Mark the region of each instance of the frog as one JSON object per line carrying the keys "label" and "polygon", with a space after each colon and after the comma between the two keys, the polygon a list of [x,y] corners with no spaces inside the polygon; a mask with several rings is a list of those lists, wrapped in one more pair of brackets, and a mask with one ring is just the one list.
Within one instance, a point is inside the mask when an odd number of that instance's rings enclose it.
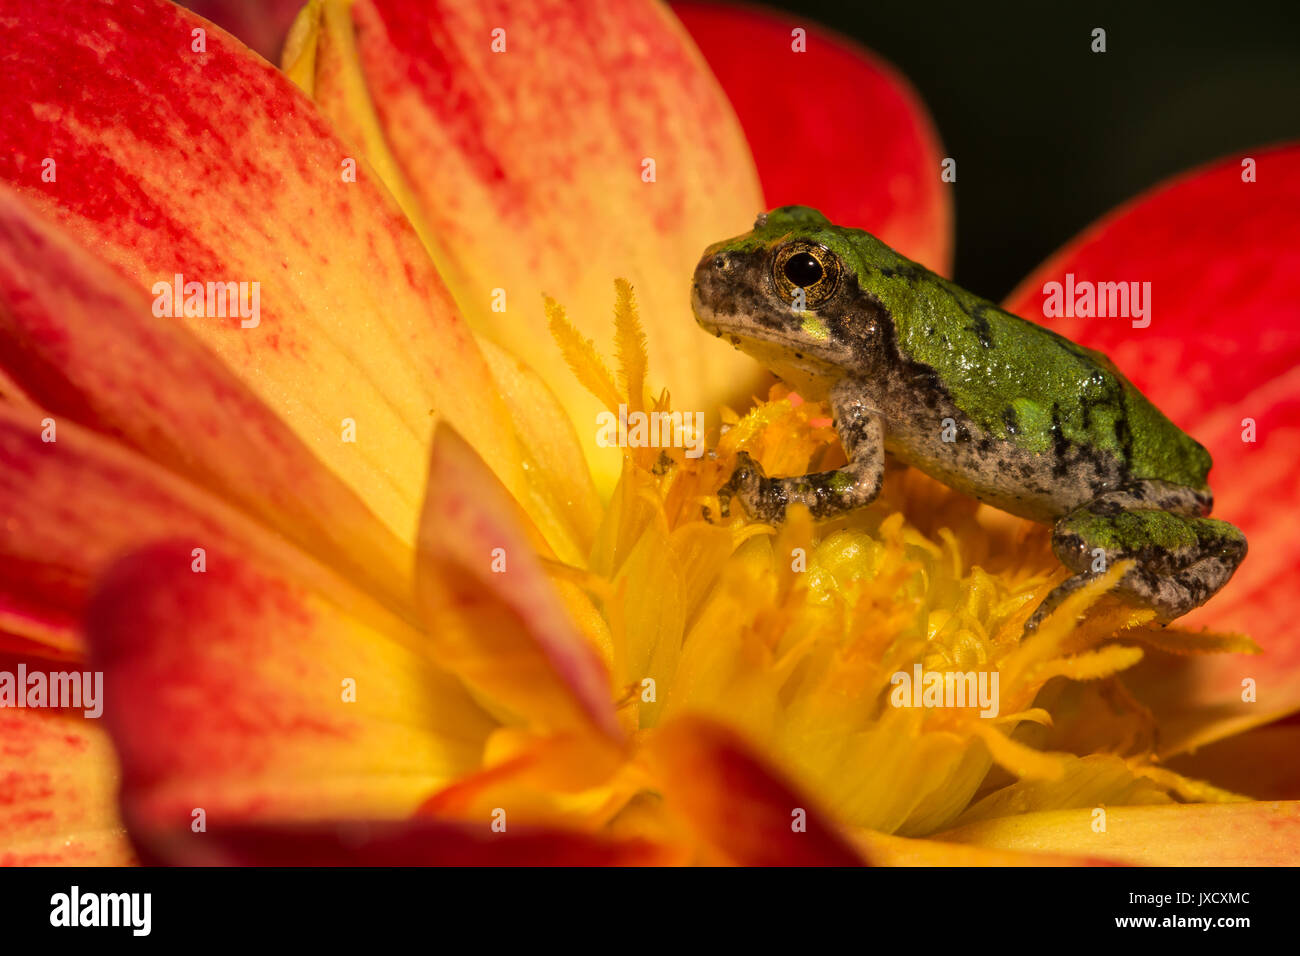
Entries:
{"label": "frog", "polygon": [[1162,626],[1200,606],[1225,585],[1247,554],[1246,537],[1231,523],[1211,517],[1210,453],[1157,408],[1106,355],[1010,312],[914,262],[862,229],[839,226],[810,206],[784,206],[760,215],[749,233],[708,246],[694,271],[690,300],[698,326],[753,357],[807,401],[827,401],[846,461],[842,467],[805,475],[772,478],[743,450],[716,498],[721,517],[730,519],[735,501],[756,521],[779,524],[793,504],[804,505],[817,520],[834,518],[867,506],[879,496],[888,464],[910,466],[992,507],[1049,527],[1052,552],[1070,573],[1041,600],[1023,626],[1031,634],[1068,596],[1118,562],[1129,562],[1115,589],[1125,598],[1151,610]]}

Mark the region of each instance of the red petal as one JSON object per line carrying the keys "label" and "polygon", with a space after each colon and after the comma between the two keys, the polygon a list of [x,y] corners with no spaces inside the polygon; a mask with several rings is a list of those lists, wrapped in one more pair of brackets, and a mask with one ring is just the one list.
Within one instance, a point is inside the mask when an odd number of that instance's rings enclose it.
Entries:
{"label": "red petal", "polygon": [[[1258,183],[1242,182],[1241,155],[1228,158],[1168,182],[1130,201],[1080,234],[1024,280],[1006,300],[1007,308],[1110,355],[1131,379],[1180,425],[1196,429],[1214,409],[1237,404],[1296,366],[1300,357],[1300,145],[1247,152],[1257,161]],[[1079,281],[1151,281],[1153,305],[1151,326],[1137,329],[1123,318],[1043,318],[1044,282],[1063,281],[1067,271]],[[1231,451],[1240,457],[1245,450],[1239,442]]]}
{"label": "red petal", "polygon": [[[923,102],[901,75],[858,44],[817,26],[806,17],[797,18],[744,7],[703,3],[678,3],[672,7],[699,46],[731,100],[753,150],[768,207],[796,204],[815,206],[837,223],[867,229],[906,255],[944,274],[950,267],[952,227],[951,187],[941,181],[942,146]],[[792,29],[806,30],[806,53],[792,50]]]}

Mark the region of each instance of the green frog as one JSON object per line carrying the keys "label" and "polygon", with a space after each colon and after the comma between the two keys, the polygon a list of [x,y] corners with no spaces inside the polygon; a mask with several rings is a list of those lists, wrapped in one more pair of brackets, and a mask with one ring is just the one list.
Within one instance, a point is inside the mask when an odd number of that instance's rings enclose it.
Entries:
{"label": "green frog", "polygon": [[832,517],[867,505],[879,495],[888,455],[994,507],[1052,527],[1053,552],[1073,574],[1041,601],[1025,628],[1031,632],[1068,595],[1118,560],[1133,561],[1117,588],[1168,622],[1204,603],[1227,582],[1247,553],[1246,537],[1234,525],[1206,517],[1212,508],[1209,452],[1170,421],[1124,376],[1109,358],[984,300],[901,255],[865,231],[836,226],[815,209],[790,205],[760,216],[750,233],[708,247],[695,271],[691,301],[699,325],[754,357],[805,398],[828,401],[848,464],[831,471],[794,477],[770,477],[745,453],[717,497],[724,516],[736,500],[756,520],[779,523],[792,503],[802,503],[817,517]]}

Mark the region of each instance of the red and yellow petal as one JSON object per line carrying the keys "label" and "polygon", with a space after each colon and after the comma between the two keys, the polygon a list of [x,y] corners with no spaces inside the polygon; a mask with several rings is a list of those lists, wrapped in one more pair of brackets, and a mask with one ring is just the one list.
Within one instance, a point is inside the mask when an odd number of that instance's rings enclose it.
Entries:
{"label": "red and yellow petal", "polygon": [[[607,336],[614,277],[631,280],[649,328],[652,386],[671,385],[675,407],[711,412],[723,399],[748,400],[758,373],[751,361],[699,332],[689,312],[690,276],[706,245],[749,228],[763,201],[749,150],[731,107],[681,26],[662,5],[631,0],[612,5],[547,2],[430,3],[423,0],[325,0],[306,11],[285,51],[285,69],[311,90],[327,114],[361,143],[420,229],[463,312],[476,329],[527,360],[555,391],[582,434],[602,409],[572,377],[548,332],[541,294],[555,297],[586,336]],[[586,443],[599,485],[607,491],[618,478],[618,451]]]}
{"label": "red and yellow petal", "polygon": [[[1177,752],[1267,722],[1300,708],[1300,642],[1290,637],[1297,608],[1295,590],[1287,585],[1300,569],[1300,558],[1290,532],[1300,500],[1291,460],[1300,438],[1300,203],[1300,145],[1255,150],[1214,163],[1145,194],[1088,229],[1027,278],[1007,300],[1008,307],[1107,354],[1172,419],[1208,447],[1216,462],[1210,478],[1216,495],[1215,515],[1239,525],[1247,535],[1251,552],[1224,591],[1178,625],[1246,632],[1265,649],[1261,657],[1216,656],[1180,661],[1154,656],[1124,678],[1160,720],[1162,753]],[[1044,283],[1063,280],[1069,272],[1077,282],[1151,282],[1150,327],[1134,328],[1128,318],[1043,318]],[[1256,182],[1243,181],[1245,158],[1254,160]],[[1256,684],[1255,702],[1242,700],[1247,679]],[[1254,441],[1244,440],[1253,423]]]}
{"label": "red and yellow petal", "polygon": [[1104,832],[1096,828],[1100,819],[1093,808],[1027,813],[982,821],[936,835],[937,841],[967,844],[1006,851],[1086,855],[1129,864],[1166,866],[1294,866],[1300,863],[1300,802],[1276,802],[1272,803],[1182,804],[1151,806],[1120,806],[1104,808]]}
{"label": "red and yellow petal", "polygon": [[[1300,182],[1300,144],[1244,152],[1175,178],[1126,203],[1081,233],[1027,277],[1007,299],[1007,307],[1106,353],[1177,422],[1193,429],[1215,409],[1235,405],[1294,368],[1300,349],[1297,292],[1300,288]],[[1068,271],[1077,282],[1138,281],[1152,283],[1153,308],[1150,327],[1136,328],[1122,318],[1043,318],[1043,284],[1062,280]],[[1243,182],[1242,158],[1248,156],[1256,161],[1258,182]],[[1250,450],[1238,446],[1226,457],[1235,458]]]}
{"label": "red and yellow petal", "polygon": [[609,675],[595,648],[574,623],[562,598],[542,569],[537,532],[468,444],[450,428],[440,428],[435,438],[429,472],[429,491],[422,517],[417,570],[417,597],[437,660],[508,715],[543,730],[577,730],[605,740],[594,749],[611,748],[623,735],[615,718]]}
{"label": "red and yellow petal", "polygon": [[701,50],[736,111],[754,155],[768,207],[796,204],[818,208],[837,224],[867,229],[902,253],[945,275],[950,270],[952,249],[952,187],[941,180],[942,149],[937,132],[919,96],[896,70],[853,42],[808,20],[739,5],[683,2],[672,7]]}
{"label": "red and yellow petal", "polygon": [[772,865],[795,866],[820,865],[861,866],[864,858],[826,816],[751,749],[733,730],[707,718],[692,716],[677,718],[647,737],[646,758],[667,810],[701,842],[714,849],[704,862],[729,862],[741,865]]}
{"label": "red and yellow petal", "polygon": [[210,551],[205,573],[193,573],[186,544],[163,543],[127,556],[105,576],[87,611],[92,666],[105,672],[105,719],[121,761],[123,810],[135,839],[146,847],[155,836],[190,827],[202,809],[204,822],[223,827],[252,821],[406,817],[433,791],[476,766],[493,723],[429,657],[420,634],[393,627],[386,633],[343,613],[314,592],[239,557]]}
{"label": "red and yellow petal", "polygon": [[[398,604],[410,591],[409,551],[255,394],[183,325],[152,315],[149,295],[64,235],[55,222],[37,215],[10,187],[0,183],[0,365],[23,392],[58,422],[75,422],[130,447],[149,460],[240,508],[306,550]],[[61,447],[54,443],[45,453],[56,458]],[[38,429],[41,416],[31,417],[30,428]]]}
{"label": "red and yellow petal", "polygon": [[[96,865],[105,866],[129,865],[136,859],[116,811],[117,764],[109,738],[99,721],[80,713],[6,708],[0,711],[0,866]],[[25,658],[29,671],[67,671],[68,665]],[[16,673],[16,667],[9,657],[0,657],[3,669]]]}
{"label": "red and yellow petal", "polygon": [[[372,598],[228,503],[116,442],[37,407],[0,403],[0,633],[24,643],[3,642],[13,649],[46,648],[46,652],[76,657],[82,649],[82,620],[88,593],[96,578],[126,552],[163,537],[185,538],[190,549],[221,550],[252,558],[327,596],[341,609],[375,623],[390,617]],[[186,562],[199,560],[197,551]]]}
{"label": "red and yellow petal", "polygon": [[[257,325],[243,328],[240,316],[158,318],[183,323],[291,427],[304,444],[343,478],[402,541],[413,541],[432,429],[437,417],[455,422],[515,492],[522,482],[508,416],[490,381],[486,366],[417,236],[365,163],[293,83],[230,36],[165,0],[110,5],[83,0],[45,6],[0,0],[0,45],[10,52],[0,63],[0,178],[146,291],[179,275],[194,282],[245,282],[249,307],[254,281],[260,294]],[[350,422],[355,424],[355,441],[346,441]]]}

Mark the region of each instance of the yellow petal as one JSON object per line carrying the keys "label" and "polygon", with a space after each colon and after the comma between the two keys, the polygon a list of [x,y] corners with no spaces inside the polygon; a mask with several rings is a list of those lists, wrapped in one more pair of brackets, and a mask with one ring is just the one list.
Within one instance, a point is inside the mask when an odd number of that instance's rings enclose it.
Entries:
{"label": "yellow petal", "polygon": [[1162,806],[1121,806],[1105,808],[1105,832],[1094,831],[1095,810],[1086,808],[1015,815],[980,822],[935,835],[938,840],[1003,850],[1100,856],[1119,862],[1158,866],[1294,866],[1300,863],[1300,802],[1209,804],[1177,804]]}
{"label": "yellow petal", "polygon": [[1047,810],[1127,804],[1163,804],[1172,802],[1171,798],[1153,782],[1134,772],[1125,761],[1111,755],[1092,755],[1084,758],[1061,757],[1062,774],[1057,780],[1023,780],[993,792],[966,810],[954,823],[959,826],[994,818]]}
{"label": "yellow petal", "polygon": [[520,448],[527,497],[521,501],[560,560],[573,565],[584,566],[591,551],[601,512],[600,500],[585,459],[582,443],[571,421],[545,382],[524,362],[510,352],[484,340],[482,350],[496,384],[504,399],[513,421]]}
{"label": "yellow petal", "polygon": [[934,840],[909,838],[867,830],[853,830],[848,836],[877,866],[960,866],[964,867],[977,866],[1006,867],[1077,866],[1110,865],[1110,861],[1091,857],[1063,854],[1006,850]]}

